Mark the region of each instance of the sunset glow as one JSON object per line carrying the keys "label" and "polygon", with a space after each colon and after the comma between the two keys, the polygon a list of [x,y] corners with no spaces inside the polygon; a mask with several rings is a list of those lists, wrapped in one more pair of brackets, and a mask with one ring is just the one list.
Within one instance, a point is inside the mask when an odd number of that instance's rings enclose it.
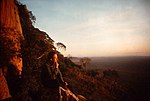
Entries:
{"label": "sunset glow", "polygon": [[150,16],[149,18],[150,10],[150,4],[149,0],[19,0],[21,3],[26,4],[29,10],[31,10],[36,17],[36,21],[35,26],[49,34],[50,37],[57,42],[62,42],[67,46],[67,50],[62,52],[65,55],[71,54],[71,56],[142,56],[146,56],[150,55]]}

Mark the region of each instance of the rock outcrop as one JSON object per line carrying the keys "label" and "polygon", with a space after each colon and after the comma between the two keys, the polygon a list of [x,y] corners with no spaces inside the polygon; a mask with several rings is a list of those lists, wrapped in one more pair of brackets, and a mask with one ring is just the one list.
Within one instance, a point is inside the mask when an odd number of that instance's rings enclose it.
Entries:
{"label": "rock outcrop", "polygon": [[[22,41],[24,37],[23,36],[22,31],[19,14],[18,13],[18,9],[16,3],[18,2],[15,0],[0,0],[0,100],[5,99],[11,97],[8,88],[7,83],[4,77],[4,75],[10,68],[13,68],[15,71],[17,75],[21,75],[22,69],[22,62],[21,45],[21,41]],[[5,70],[5,73],[4,72]]]}
{"label": "rock outcrop", "polygon": [[[8,37],[8,39],[5,37],[7,36],[1,36],[8,33],[6,33],[0,34],[1,47],[3,47],[2,49],[7,50],[5,49],[12,50],[4,44],[1,40],[2,39],[6,40],[11,39],[12,38],[13,39],[8,41],[16,44],[10,44],[15,46],[12,47],[16,51],[13,51],[14,54],[12,56],[17,56],[17,58],[10,58],[11,59],[18,60],[18,58],[23,60],[22,77],[23,78],[17,78],[19,77],[15,75],[14,70],[10,70],[11,74],[7,76],[7,80],[9,85],[10,92],[14,101],[55,101],[51,99],[54,97],[52,96],[51,96],[53,92],[43,86],[41,82],[41,73],[42,67],[45,63],[47,58],[47,54],[49,51],[56,50],[54,46],[54,41],[47,33],[40,30],[32,25],[32,22],[34,22],[32,18],[33,16],[32,12],[28,11],[27,7],[26,6],[16,2],[17,7],[14,10],[14,11],[19,10],[19,16],[17,12],[15,15],[11,18],[13,19],[8,18],[8,21],[15,19],[15,20],[9,23],[3,24],[1,24],[3,29],[5,25],[11,25],[12,29],[13,29],[11,34],[11,29],[8,35],[12,35],[14,37]],[[68,58],[63,56],[59,51],[58,53],[59,63],[61,68],[59,69],[61,70],[65,80],[69,83],[68,87],[73,95],[78,95],[77,97],[82,101],[89,99],[92,99],[88,101],[116,101],[121,100],[124,96],[124,89],[118,82],[118,77],[113,78],[111,77],[107,78],[105,77],[103,78],[101,74],[97,71],[85,71],[75,64]],[[17,62],[12,61],[12,63],[15,63],[14,66],[22,67],[18,63],[22,64],[22,62]],[[10,6],[7,8],[11,11],[11,15],[14,12]],[[2,22],[7,20],[6,18],[0,18],[1,19],[3,19]],[[18,16],[20,19],[21,25],[17,22],[19,22]],[[10,16],[10,14],[3,14],[6,16]],[[18,57],[20,56],[20,51],[22,55],[22,58]],[[8,0],[1,0],[1,2],[6,1]],[[11,57],[11,55],[6,54],[6,56],[10,56]],[[3,11],[0,16],[5,12]],[[16,31],[14,33],[14,30],[18,30]],[[4,53],[7,51],[3,51]],[[13,26],[16,25],[16,27]],[[12,1],[14,0],[9,0]],[[1,32],[3,31],[2,29]]]}
{"label": "rock outcrop", "polygon": [[18,9],[16,5],[17,1],[11,0],[1,0],[0,5],[0,45],[1,51],[0,51],[2,61],[1,59],[0,63],[7,67],[7,65],[11,65],[14,66],[17,71],[17,72],[21,74],[22,68],[21,46],[21,42],[24,38],[22,32],[21,23],[20,25],[20,20],[18,12]]}

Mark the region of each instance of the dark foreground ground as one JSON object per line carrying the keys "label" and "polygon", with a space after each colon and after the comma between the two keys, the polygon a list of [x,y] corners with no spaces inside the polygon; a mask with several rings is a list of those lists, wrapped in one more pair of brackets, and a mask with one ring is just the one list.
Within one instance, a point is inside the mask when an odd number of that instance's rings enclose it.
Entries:
{"label": "dark foreground ground", "polygon": [[120,77],[121,82],[127,86],[128,86],[128,96],[130,101],[150,101],[150,57],[140,56],[138,57],[93,57],[91,58],[91,62],[88,66],[88,69],[100,69],[102,70],[109,69],[113,70],[112,69],[117,71]]}

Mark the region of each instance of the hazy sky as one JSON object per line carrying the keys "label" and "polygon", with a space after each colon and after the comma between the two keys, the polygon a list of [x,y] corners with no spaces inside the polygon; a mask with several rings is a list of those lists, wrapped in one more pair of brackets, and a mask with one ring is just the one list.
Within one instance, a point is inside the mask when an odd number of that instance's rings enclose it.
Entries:
{"label": "hazy sky", "polygon": [[33,12],[36,17],[36,21],[35,26],[49,34],[50,37],[56,41],[54,42],[60,42],[64,43],[67,47],[67,51],[61,51],[65,55],[71,54],[71,56],[119,56],[124,55],[122,56],[135,55],[150,55],[150,0],[19,0],[21,3],[26,4],[28,9]]}

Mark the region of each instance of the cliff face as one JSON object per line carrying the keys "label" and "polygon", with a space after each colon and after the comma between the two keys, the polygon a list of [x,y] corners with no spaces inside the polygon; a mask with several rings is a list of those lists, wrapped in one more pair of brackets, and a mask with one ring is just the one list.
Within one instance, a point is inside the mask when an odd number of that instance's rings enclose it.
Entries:
{"label": "cliff face", "polygon": [[[19,21],[18,16],[18,14],[13,16],[15,20],[10,23],[2,24],[0,25],[4,25],[7,26],[7,24],[11,25],[12,29],[17,29],[19,33],[14,33],[13,32],[12,36],[16,36],[12,39],[20,39],[16,41],[18,42],[22,39],[24,39],[21,44],[21,48],[15,48],[16,46],[20,46],[20,43],[15,44],[14,48],[17,49],[21,50],[23,62],[22,78],[18,78],[13,72],[14,72],[14,70],[10,70],[11,73],[7,78],[9,86],[10,92],[12,96],[14,101],[55,101],[53,100],[49,100],[54,97],[50,96],[54,93],[44,87],[41,82],[41,73],[42,67],[45,63],[47,55],[48,52],[56,49],[54,46],[54,40],[51,39],[48,35],[48,34],[36,28],[32,25],[31,16],[28,11],[26,6],[21,4],[17,4],[17,5],[19,12],[19,16],[21,24],[21,25],[17,23]],[[115,84],[118,80],[115,78],[110,79],[104,78],[103,79],[101,74],[89,71],[90,72],[78,69],[76,65],[70,60],[66,58],[58,52],[59,61],[62,73],[64,77],[65,81],[67,81],[71,90],[72,91],[76,94],[81,94],[91,99],[95,99],[95,101],[114,101],[122,98],[122,95],[119,95],[124,92],[124,88],[117,88],[118,84]],[[13,8],[9,7],[11,8],[6,8],[11,11],[10,13],[12,14],[12,10]],[[2,22],[7,19],[1,17],[2,21]],[[2,39],[7,39],[4,35]],[[14,27],[12,26],[16,25],[19,27]],[[7,16],[11,14],[6,14],[6,16]],[[2,44],[2,46],[7,46],[3,44]],[[21,27],[22,25],[22,31],[21,29],[20,25]],[[8,49],[6,48],[4,47],[4,49]],[[20,33],[23,33],[23,35],[21,34]],[[94,76],[90,76],[93,75],[94,73]],[[10,19],[9,16],[8,19]],[[3,1],[5,0],[0,0]],[[12,20],[7,20],[10,21]],[[10,32],[9,35],[11,34]]]}
{"label": "cliff face", "polygon": [[[19,13],[22,29],[22,31],[24,36],[24,40],[22,44],[21,43],[22,51],[23,65],[23,69],[22,78],[20,79],[12,76],[12,77],[9,83],[10,89],[12,91],[10,91],[15,101],[48,101],[50,97],[51,93],[49,90],[45,89],[41,83],[41,69],[46,60],[47,53],[56,48],[53,46],[53,42],[54,42],[45,32],[41,31],[37,28],[34,27],[30,18],[29,11],[28,11],[26,6],[21,4],[18,4]],[[43,57],[39,59],[38,59],[42,54],[43,56]]]}
{"label": "cliff face", "polygon": [[0,100],[5,99],[10,97],[10,95],[6,81],[4,77],[4,75],[6,75],[8,71],[8,69],[13,68],[15,72],[15,75],[20,75],[22,71],[22,63],[21,46],[21,39],[22,41],[24,37],[23,37],[21,25],[19,16],[18,11],[18,9],[16,5],[17,2],[14,0],[0,0]]}
{"label": "cliff face", "polygon": [[5,60],[6,63],[2,62],[2,60],[1,60],[1,64],[2,64],[7,67],[8,63],[9,65],[13,65],[18,72],[21,73],[22,69],[22,65],[21,50],[21,45],[20,43],[22,39],[23,41],[22,27],[21,29],[20,19],[18,13],[18,9],[16,5],[17,2],[13,0],[1,0],[0,3],[0,38],[1,54],[1,59],[2,59]]}

